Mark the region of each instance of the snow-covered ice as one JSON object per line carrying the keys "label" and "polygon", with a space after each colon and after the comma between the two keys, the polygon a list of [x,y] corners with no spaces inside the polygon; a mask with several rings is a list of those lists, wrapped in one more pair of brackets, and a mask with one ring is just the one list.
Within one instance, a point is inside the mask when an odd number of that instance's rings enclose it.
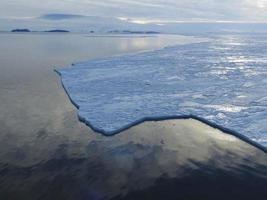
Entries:
{"label": "snow-covered ice", "polygon": [[70,67],[58,70],[61,75],[63,84],[72,101],[79,109],[79,118],[95,130],[107,135],[112,135],[146,118],[159,119],[173,117],[194,116],[243,135],[267,147],[267,37],[263,34],[226,34],[224,35],[213,35],[212,41],[199,43],[176,46],[134,55],[126,55],[77,63]]}

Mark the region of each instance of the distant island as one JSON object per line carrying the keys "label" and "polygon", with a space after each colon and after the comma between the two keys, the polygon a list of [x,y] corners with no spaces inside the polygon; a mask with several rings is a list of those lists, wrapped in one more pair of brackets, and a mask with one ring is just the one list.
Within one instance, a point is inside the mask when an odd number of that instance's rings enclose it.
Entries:
{"label": "distant island", "polygon": [[10,31],[12,32],[32,32],[28,29],[14,29],[12,30]]}
{"label": "distant island", "polygon": [[108,33],[119,34],[160,34],[160,32],[152,31],[137,31],[123,30],[111,30],[113,31],[109,31]]}
{"label": "distant island", "polygon": [[[112,31],[108,31],[107,33],[112,34],[160,34],[160,32],[152,31],[139,31],[123,30],[110,30]],[[30,32],[39,33],[37,32],[42,33],[42,32],[45,33],[67,33],[71,32],[69,30],[59,29],[54,29],[42,31],[32,31],[28,29],[14,29],[10,31],[13,32]],[[88,32],[90,33],[94,33],[96,32],[92,30],[90,31]]]}
{"label": "distant island", "polygon": [[71,31],[60,29],[56,29],[44,31],[32,31],[28,29],[14,29],[10,31],[13,32],[40,32],[55,33],[68,33]]}
{"label": "distant island", "polygon": [[59,33],[68,33],[71,31],[59,29],[55,29],[53,30],[43,31],[46,32]]}

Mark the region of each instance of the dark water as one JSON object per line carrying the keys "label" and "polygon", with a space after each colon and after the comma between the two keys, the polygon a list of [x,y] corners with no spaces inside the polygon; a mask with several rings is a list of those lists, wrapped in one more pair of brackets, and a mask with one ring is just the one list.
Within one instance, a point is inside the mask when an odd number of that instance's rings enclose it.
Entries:
{"label": "dark water", "polygon": [[[157,122],[148,122],[141,124],[113,137],[105,137],[94,132],[77,120],[76,110],[70,102],[61,86],[59,78],[53,71],[55,66],[64,66],[77,61],[145,50],[156,48],[176,43],[184,43],[185,38],[170,36],[137,38],[101,37],[95,38],[72,34],[0,34],[0,125],[0,199],[104,199],[239,199],[265,199],[267,194],[267,155],[262,151],[230,135],[225,134],[204,124],[194,120],[172,120]],[[191,37],[186,42],[192,41]]]}

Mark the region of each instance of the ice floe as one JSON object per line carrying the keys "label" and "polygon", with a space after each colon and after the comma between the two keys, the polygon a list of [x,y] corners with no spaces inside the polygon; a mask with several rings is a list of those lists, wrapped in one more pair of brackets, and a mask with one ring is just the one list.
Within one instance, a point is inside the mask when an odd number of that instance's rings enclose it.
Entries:
{"label": "ice floe", "polygon": [[61,76],[63,84],[72,101],[79,109],[79,118],[93,129],[106,135],[112,135],[145,119],[158,119],[194,116],[232,131],[243,135],[267,147],[267,37],[263,34],[230,34],[213,36],[213,41],[169,47],[163,49],[131,55],[126,55],[78,63],[66,68],[57,70]]}

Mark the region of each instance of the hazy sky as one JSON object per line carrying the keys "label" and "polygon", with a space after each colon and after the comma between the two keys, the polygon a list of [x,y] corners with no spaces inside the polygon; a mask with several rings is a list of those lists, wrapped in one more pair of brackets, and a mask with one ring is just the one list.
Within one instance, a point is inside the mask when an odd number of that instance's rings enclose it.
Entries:
{"label": "hazy sky", "polygon": [[258,21],[260,22],[267,21],[267,0],[0,0],[0,18],[21,18],[34,17],[46,14],[53,13],[76,14],[112,17],[129,18],[133,19],[136,22],[147,22],[154,21],[158,23],[166,21]]}

